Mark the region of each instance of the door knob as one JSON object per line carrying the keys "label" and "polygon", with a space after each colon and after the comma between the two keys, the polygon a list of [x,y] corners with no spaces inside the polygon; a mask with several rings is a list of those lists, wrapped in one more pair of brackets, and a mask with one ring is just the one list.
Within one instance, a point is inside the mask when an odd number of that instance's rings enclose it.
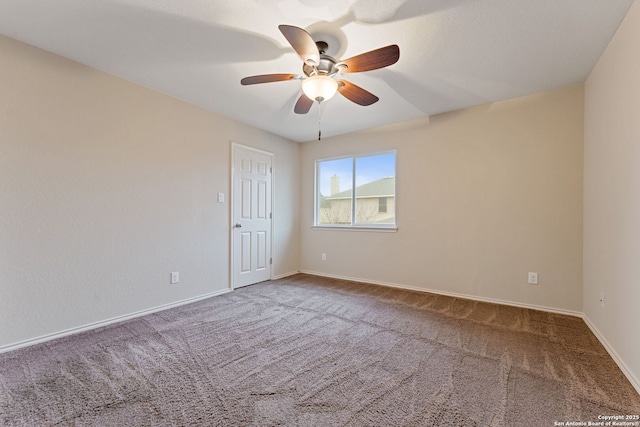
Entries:
{"label": "door knob", "polygon": [[235,228],[240,228],[243,226],[239,223],[236,223],[235,226]]}

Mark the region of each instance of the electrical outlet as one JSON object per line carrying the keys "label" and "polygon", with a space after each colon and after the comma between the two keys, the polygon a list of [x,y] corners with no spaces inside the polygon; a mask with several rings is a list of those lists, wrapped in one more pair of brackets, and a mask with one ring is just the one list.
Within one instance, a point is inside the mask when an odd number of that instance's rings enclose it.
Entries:
{"label": "electrical outlet", "polygon": [[327,259],[326,253],[322,253],[321,256],[322,261],[326,261]]}
{"label": "electrical outlet", "polygon": [[600,301],[599,299],[601,307],[604,308],[605,306],[605,297],[604,293],[601,293],[600,296]]}
{"label": "electrical outlet", "polygon": [[537,285],[538,283],[538,273],[536,272],[529,272],[528,275],[528,283],[531,284]]}
{"label": "electrical outlet", "polygon": [[224,193],[220,192],[218,194],[218,202],[220,203],[224,203],[225,198],[224,197]]}
{"label": "electrical outlet", "polygon": [[174,284],[179,283],[179,272],[172,272],[171,275],[171,282],[169,283]]}

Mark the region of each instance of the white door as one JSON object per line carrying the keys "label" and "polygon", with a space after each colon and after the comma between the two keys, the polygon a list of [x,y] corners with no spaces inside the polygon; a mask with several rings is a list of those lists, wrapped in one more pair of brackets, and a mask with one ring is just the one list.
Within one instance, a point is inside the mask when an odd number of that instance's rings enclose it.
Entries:
{"label": "white door", "polygon": [[272,154],[233,143],[232,246],[232,270],[233,288],[239,287],[271,279],[271,226],[272,222],[271,207],[272,175]]}

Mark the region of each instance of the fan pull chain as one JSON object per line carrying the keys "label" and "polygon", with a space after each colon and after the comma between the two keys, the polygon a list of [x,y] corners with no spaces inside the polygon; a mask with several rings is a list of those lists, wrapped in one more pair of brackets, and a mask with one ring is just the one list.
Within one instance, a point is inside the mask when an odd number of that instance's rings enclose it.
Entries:
{"label": "fan pull chain", "polygon": [[318,129],[319,127],[318,136],[318,141],[322,140],[321,139],[321,107],[322,103],[320,102],[317,104],[319,105],[318,112]]}

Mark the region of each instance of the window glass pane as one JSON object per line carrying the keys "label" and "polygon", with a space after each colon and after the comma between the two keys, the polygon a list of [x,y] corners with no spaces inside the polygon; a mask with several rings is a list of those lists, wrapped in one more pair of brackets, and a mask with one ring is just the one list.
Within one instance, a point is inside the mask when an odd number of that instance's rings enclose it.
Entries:
{"label": "window glass pane", "polygon": [[316,225],[349,225],[388,228],[395,225],[395,181],[396,153],[392,152],[326,160],[317,160],[316,165],[317,177],[316,175]]}
{"label": "window glass pane", "polygon": [[395,153],[382,154],[356,158],[355,165],[356,186],[355,199],[355,221],[359,224],[395,224]]}
{"label": "window glass pane", "polygon": [[318,162],[317,179],[317,204],[318,208],[317,217],[318,224],[351,224],[352,212],[353,158],[343,158],[341,159],[331,160]]}

